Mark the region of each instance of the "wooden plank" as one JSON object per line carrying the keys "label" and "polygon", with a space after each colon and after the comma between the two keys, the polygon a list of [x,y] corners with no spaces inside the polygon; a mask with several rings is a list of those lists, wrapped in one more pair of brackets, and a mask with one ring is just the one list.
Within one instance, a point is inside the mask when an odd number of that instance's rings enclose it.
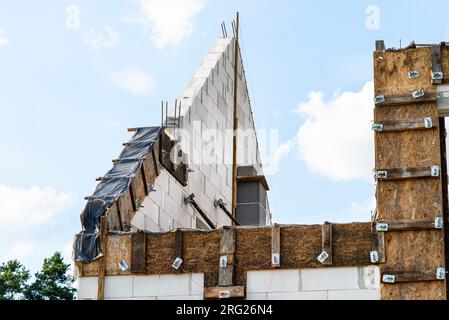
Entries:
{"label": "wooden plank", "polygon": [[[376,186],[377,220],[432,219],[441,214],[442,197],[440,191],[440,177],[422,177],[418,179],[378,180]],[[412,90],[423,89],[430,98],[436,96],[436,87],[430,82],[431,68],[431,48],[405,49],[397,52],[374,52],[374,96],[382,95],[389,96],[411,95]],[[429,168],[437,165],[441,167],[440,148],[438,137],[438,130],[409,130],[395,132],[375,133],[375,168]],[[440,232],[433,230],[418,230],[411,232],[391,232],[383,233],[385,238],[385,263],[380,265],[381,271],[400,270],[412,270],[418,272],[424,272],[444,264],[443,240]],[[441,281],[430,282],[405,282],[392,285],[381,284],[381,298],[386,300],[395,299],[446,299],[445,284]],[[431,116],[435,120],[438,116],[437,101],[419,102],[410,99],[406,105],[376,105],[374,112],[374,121],[409,121]],[[418,71],[419,77],[411,79],[406,75],[412,71]],[[445,60],[443,51],[443,70]]]}
{"label": "wooden plank", "polygon": [[149,195],[150,189],[149,191],[149,186],[147,180],[147,175],[145,169],[144,161],[143,159],[142,164],[140,170],[140,174],[144,188],[145,197],[147,195]]}
{"label": "wooden plank", "polygon": [[213,299],[238,298],[244,298],[245,296],[245,291],[244,286],[232,286],[230,287],[212,287],[204,288],[204,298],[207,299]]}
{"label": "wooden plank", "polygon": [[104,300],[105,277],[106,271],[106,265],[107,245],[106,247],[107,239],[107,216],[102,216],[100,220],[100,252],[102,253],[102,257],[100,259],[100,267],[98,275],[98,283],[97,300]]}
{"label": "wooden plank", "polygon": [[[183,234],[181,230],[182,229],[176,229],[174,233],[174,242],[173,261],[174,261],[178,258],[183,259]],[[173,268],[174,273],[180,273],[182,269],[184,268],[180,267],[177,269]]]}
{"label": "wooden plank", "polygon": [[[396,180],[407,179],[424,178],[433,177],[431,167],[424,167],[420,168],[406,168],[384,169],[377,169],[376,172],[386,172],[388,176],[384,177],[379,175],[376,176],[377,180]],[[435,177],[436,179],[439,175]]]}
{"label": "wooden plank", "polygon": [[[444,118],[439,118],[439,131],[441,168],[440,193],[442,196],[442,205],[443,227],[444,248],[445,258],[445,265],[447,269],[449,266],[449,207],[448,182],[447,160],[446,139],[447,135]],[[446,296],[449,297],[449,285],[446,283]]]}
{"label": "wooden plank", "polygon": [[384,40],[376,40],[375,45],[376,51],[384,51],[385,49],[385,47]]}
{"label": "wooden plank", "polygon": [[[221,231],[220,246],[220,255],[219,278],[218,285],[222,287],[233,286],[234,263],[235,241],[235,233],[234,229],[228,227],[224,227]],[[224,267],[222,264],[222,259],[226,260]]]}
{"label": "wooden plank", "polygon": [[437,98],[436,93],[434,92],[424,92],[424,95],[420,97],[415,98],[412,94],[414,90],[409,93],[397,95],[394,95],[384,96],[384,102],[378,103],[376,103],[376,107],[391,106],[402,105],[406,105],[420,103],[424,103],[435,102]]}
{"label": "wooden plank", "polygon": [[400,220],[381,220],[376,224],[382,223],[388,225],[388,232],[393,231],[403,231],[418,230],[435,229],[435,219],[402,219]]}
{"label": "wooden plank", "polygon": [[410,130],[414,130],[427,129],[434,128],[438,121],[437,119],[433,119],[430,117],[432,126],[428,126],[425,121],[425,119],[415,119],[403,121],[385,121],[374,124],[377,125],[381,125],[383,129],[375,131],[386,132],[403,131]]}
{"label": "wooden plank", "polygon": [[[246,272],[252,270],[272,270],[271,262],[272,242],[272,227],[233,227],[235,235],[235,252],[226,256],[233,256],[233,285],[246,285]],[[207,232],[196,230],[182,230],[183,239],[182,268],[184,273],[205,273],[205,287],[218,287],[221,229]],[[327,268],[316,259],[322,250],[322,225],[281,225],[280,249],[283,259],[279,269]],[[369,253],[372,247],[370,223],[352,223],[350,224],[332,224],[332,235],[333,267],[367,266],[371,264]],[[174,274],[172,265],[174,258],[175,241],[174,232],[162,233],[152,233],[146,232],[146,265],[145,274]],[[106,275],[131,275],[132,233],[127,233],[122,235],[109,234],[107,238],[107,256]],[[84,276],[98,276],[100,258],[90,263],[86,263],[84,267]],[[427,231],[433,233],[426,237],[419,236],[413,245],[423,241],[429,245],[423,250],[430,250],[433,245],[432,240],[435,236],[434,231]],[[124,271],[119,269],[119,264],[122,259],[131,267]],[[415,259],[409,259],[411,263]]]}
{"label": "wooden plank", "polygon": [[[441,73],[442,75],[442,58],[441,45],[432,45],[431,48],[431,52],[432,56],[431,61],[431,67],[432,73]],[[439,78],[432,78],[431,81],[432,84],[442,84],[443,82],[443,77]]]}
{"label": "wooden plank", "polygon": [[[396,95],[409,95],[413,91],[421,88],[426,92],[435,92],[436,86],[432,85],[430,80],[431,70],[431,51],[429,47],[422,47],[420,48],[414,48],[397,51],[377,51],[373,53],[374,71],[374,96],[385,95],[385,96]],[[419,77],[411,79],[407,76],[409,71],[418,71]]]}
{"label": "wooden plank", "polygon": [[134,273],[145,273],[146,269],[146,236],[144,232],[138,232],[132,234],[131,239],[131,271]]}
{"label": "wooden plank", "polygon": [[279,268],[281,264],[280,238],[280,234],[281,230],[279,224],[274,224],[272,228],[271,238],[272,238],[271,262],[271,266],[274,268]]}
{"label": "wooden plank", "polygon": [[384,271],[381,273],[382,277],[382,281],[385,285],[385,283],[389,283],[388,281],[384,281],[384,275],[393,275],[394,277],[394,283],[412,282],[433,281],[443,281],[436,278],[436,270],[431,270],[429,271],[423,272],[419,272],[389,271]]}
{"label": "wooden plank", "polygon": [[328,222],[325,222],[322,226],[322,252],[326,252],[328,256],[322,263],[324,265],[332,265],[333,258],[332,241],[332,224]]}

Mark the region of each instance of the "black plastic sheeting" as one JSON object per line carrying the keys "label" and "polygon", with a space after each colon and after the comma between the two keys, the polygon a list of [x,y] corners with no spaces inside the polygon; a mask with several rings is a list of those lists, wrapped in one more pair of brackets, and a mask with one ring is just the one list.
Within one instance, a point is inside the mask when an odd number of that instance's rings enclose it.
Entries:
{"label": "black plastic sheeting", "polygon": [[89,262],[101,257],[100,246],[100,219],[115,202],[118,198],[128,190],[132,179],[139,169],[142,164],[143,158],[151,152],[155,143],[160,136],[163,127],[147,127],[145,128],[139,128],[125,148],[122,151],[117,161],[114,165],[112,169],[108,171],[96,188],[94,192],[88,201],[81,215],[82,231],[75,236],[73,248],[74,257],[74,261]]}

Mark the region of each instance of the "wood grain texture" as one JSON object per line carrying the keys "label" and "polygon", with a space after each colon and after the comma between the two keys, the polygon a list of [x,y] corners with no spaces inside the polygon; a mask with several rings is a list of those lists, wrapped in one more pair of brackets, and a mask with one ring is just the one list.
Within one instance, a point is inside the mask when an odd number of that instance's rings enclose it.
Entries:
{"label": "wood grain texture", "polygon": [[271,249],[272,257],[271,267],[276,268],[280,267],[280,258],[277,264],[273,260],[273,255],[279,255],[279,258],[281,253],[280,250],[280,228],[279,224],[274,224],[272,228],[271,236],[272,240],[272,251]]}
{"label": "wood grain texture", "polygon": [[[436,92],[435,86],[431,85],[431,52],[430,48],[423,47],[423,48],[408,49],[394,52],[384,51],[377,51],[373,53],[374,63],[375,96],[382,95],[388,96],[391,95],[401,95],[408,94],[415,90],[422,88],[425,92]],[[418,71],[420,75],[416,78],[412,79],[407,78],[410,71]]]}
{"label": "wood grain texture", "polygon": [[379,223],[384,223],[388,224],[388,232],[395,231],[403,231],[418,230],[435,229],[435,219],[403,219],[401,220],[400,220],[379,221]]}
{"label": "wood grain texture", "polygon": [[230,287],[212,287],[204,288],[204,298],[207,299],[219,299],[220,297],[220,293],[226,293],[226,295],[229,295],[229,298],[241,298],[245,297],[245,293],[244,286],[234,286]]}
{"label": "wood grain texture", "polygon": [[[235,227],[235,250],[232,261],[234,269],[233,286],[246,286],[246,272],[252,270],[271,270],[272,229],[268,227],[253,228],[243,227]],[[205,287],[217,287],[219,280],[219,261],[221,253],[221,229],[208,232],[196,230],[183,230],[183,272],[190,273],[205,273]],[[324,266],[315,259],[322,251],[322,225],[317,225],[280,225],[280,249],[282,253],[282,263],[279,269],[323,268]],[[371,228],[370,223],[352,223],[350,224],[333,224],[333,266],[337,267],[350,266],[365,266],[371,264],[369,254],[371,250]],[[175,236],[171,233],[146,233],[145,274],[172,274],[173,253],[175,246]],[[108,254],[106,262],[106,275],[132,274],[131,270],[120,271],[117,264],[122,259],[130,266],[132,249],[131,234],[115,235],[110,234],[107,239]],[[84,265],[84,276],[97,276],[99,269],[98,260]]]}
{"label": "wood grain texture", "polygon": [[233,285],[234,271],[234,264],[235,240],[235,230],[231,228],[226,227],[221,230],[220,245],[220,256],[226,256],[227,260],[227,265],[224,267],[219,266],[219,273],[218,286],[222,287],[231,286]]}
{"label": "wood grain texture", "polygon": [[[376,186],[377,220],[408,220],[433,219],[437,216],[442,216],[441,174],[439,178],[432,177],[416,179],[379,181]],[[406,95],[421,88],[428,93],[436,93],[436,87],[431,84],[431,48],[406,49],[394,52],[374,52],[374,75],[375,95]],[[439,132],[437,122],[434,129],[375,133],[375,169],[422,168],[438,165],[441,169]],[[393,270],[405,272],[421,273],[433,270],[438,266],[444,266],[443,239],[441,230],[429,230],[390,232],[384,233],[386,262],[381,266],[381,270]],[[407,282],[390,285],[381,284],[381,299],[445,299],[444,283],[436,281],[428,282]],[[374,112],[374,121],[412,121],[419,118],[430,117],[437,120],[438,112],[436,101],[425,103],[410,103],[406,105],[376,105]],[[409,71],[419,71],[419,78],[409,79],[407,75]]]}
{"label": "wood grain texture", "polygon": [[145,268],[146,242],[146,237],[144,232],[138,232],[131,235],[131,273],[145,273]]}
{"label": "wood grain texture", "polygon": [[328,222],[325,222],[322,227],[322,249],[323,253],[325,251],[328,255],[327,259],[323,262],[323,265],[332,265],[333,257],[332,259],[333,254],[332,243],[332,224]]}
{"label": "wood grain texture", "polygon": [[[413,130],[430,129],[425,126],[424,118],[420,118],[422,119],[416,119],[401,121],[387,121],[379,122],[383,127],[381,132],[402,131]],[[433,126],[438,126],[438,119],[433,118],[432,121]]]}

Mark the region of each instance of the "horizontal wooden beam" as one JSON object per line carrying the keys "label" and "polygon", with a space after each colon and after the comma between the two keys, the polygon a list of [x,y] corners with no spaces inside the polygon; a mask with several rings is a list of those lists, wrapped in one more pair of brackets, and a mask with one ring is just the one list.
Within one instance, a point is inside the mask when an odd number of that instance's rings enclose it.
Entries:
{"label": "horizontal wooden beam", "polygon": [[393,271],[383,271],[381,274],[381,278],[383,283],[390,284],[406,282],[411,282],[434,281],[443,281],[445,276],[445,272],[443,268],[439,276],[438,275],[437,269],[433,270],[422,272],[415,272]]}
{"label": "horizontal wooden beam", "polygon": [[435,92],[425,92],[422,96],[414,98],[411,91],[410,94],[397,95],[383,96],[377,96],[375,99],[375,103],[376,107],[380,107],[388,105],[399,105],[419,103],[434,102],[436,101],[437,97]]}
{"label": "horizontal wooden beam", "polygon": [[384,169],[376,169],[375,176],[376,180],[397,180],[415,178],[435,177],[439,177],[440,173],[440,169],[439,166],[431,166],[433,167],[413,168],[406,168]]}
{"label": "horizontal wooden beam", "polygon": [[415,230],[438,229],[442,229],[442,218],[434,219],[406,219],[398,220],[378,221],[375,229],[378,231],[404,231]]}
{"label": "horizontal wooden beam", "polygon": [[204,298],[207,299],[220,299],[237,298],[241,298],[245,297],[245,293],[244,286],[231,286],[229,287],[214,287],[204,288]]}
{"label": "horizontal wooden beam", "polygon": [[379,132],[393,132],[410,130],[414,130],[429,129],[437,127],[438,122],[437,119],[433,119],[430,117],[425,117],[427,118],[416,119],[404,121],[389,121],[377,122],[372,125],[372,130]]}

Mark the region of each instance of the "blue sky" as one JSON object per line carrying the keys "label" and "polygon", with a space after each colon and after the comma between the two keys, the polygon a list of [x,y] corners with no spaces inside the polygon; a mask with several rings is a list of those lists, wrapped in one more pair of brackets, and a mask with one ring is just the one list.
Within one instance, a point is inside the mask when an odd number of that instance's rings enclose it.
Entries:
{"label": "blue sky", "polygon": [[[106,172],[129,136],[125,128],[158,124],[160,120],[159,100],[174,100],[181,92],[221,32],[220,21],[226,21],[230,33],[230,23],[238,9],[241,16],[241,44],[256,126],[260,129],[277,129],[284,147],[277,172],[267,178],[271,187],[270,202],[274,220],[283,223],[321,223],[325,220],[340,222],[369,219],[373,201],[373,183],[370,177],[372,153],[370,126],[371,108],[372,51],[375,39],[384,39],[388,47],[406,46],[411,40],[422,43],[449,41],[449,25],[443,23],[449,3],[442,1],[378,1],[267,1],[261,0],[231,1],[198,0],[48,1],[0,0],[0,175],[0,261],[17,257],[36,271],[44,257],[58,249],[68,255],[73,235],[80,230],[79,216],[84,204],[83,197],[93,190],[96,177]],[[72,18],[79,10],[79,26]]]}

